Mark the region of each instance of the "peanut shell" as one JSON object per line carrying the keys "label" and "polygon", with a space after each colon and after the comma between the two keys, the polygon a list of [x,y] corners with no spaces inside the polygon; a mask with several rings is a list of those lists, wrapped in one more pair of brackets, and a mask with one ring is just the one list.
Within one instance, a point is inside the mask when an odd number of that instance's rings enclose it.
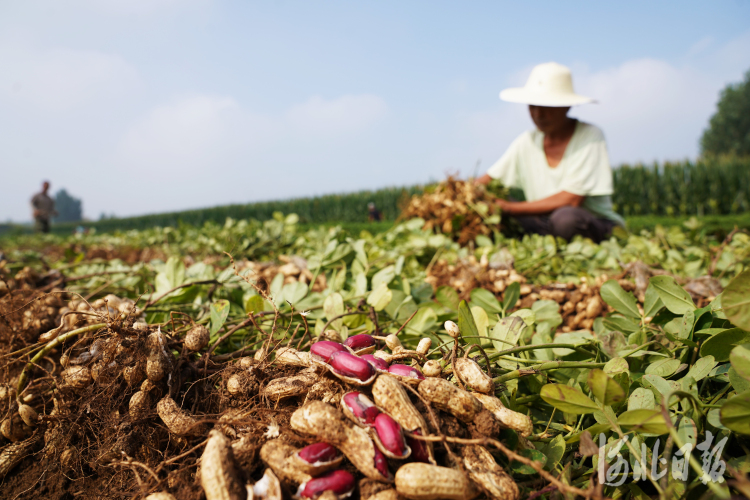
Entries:
{"label": "peanut shell", "polygon": [[519,496],[519,489],[515,482],[497,463],[494,458],[486,448],[478,445],[467,445],[461,451],[464,465],[467,471],[469,478],[483,490],[488,497],[498,500],[517,500]]}
{"label": "peanut shell", "polygon": [[276,355],[275,362],[282,365],[306,367],[311,366],[310,352],[301,351],[288,347],[284,347],[277,350]]}
{"label": "peanut shell", "polygon": [[478,392],[486,394],[490,393],[494,393],[494,383],[491,377],[485,372],[481,368],[474,360],[467,358],[457,358],[453,364],[454,371],[464,383],[468,387]]}
{"label": "peanut shell", "polygon": [[158,402],[156,407],[158,415],[173,434],[180,436],[201,435],[204,431],[203,425],[199,423],[196,418],[180,408],[172,398],[166,396]]}
{"label": "peanut shell", "polygon": [[466,477],[462,472],[450,468],[421,463],[408,463],[399,468],[395,476],[396,489],[399,494],[411,500],[436,500],[440,499],[453,500],[470,500],[479,495],[480,491]]}
{"label": "peanut shell", "polygon": [[312,476],[301,468],[293,458],[297,452],[297,448],[284,443],[277,439],[273,439],[266,442],[262,447],[260,451],[261,460],[271,469],[280,480],[298,485],[310,480]]}
{"label": "peanut shell", "polygon": [[209,438],[201,458],[201,468],[200,472],[201,482],[207,500],[247,500],[247,491],[242,483],[235,464],[229,440],[219,431],[211,430],[209,434]]}
{"label": "peanut shell", "polygon": [[483,409],[482,404],[473,396],[469,393],[457,387],[450,382],[446,380],[438,378],[428,378],[421,382],[418,388],[420,394],[427,400],[441,410],[449,412],[465,423],[470,423],[474,419],[475,415]]}
{"label": "peanut shell", "polygon": [[263,390],[263,395],[273,400],[277,400],[290,397],[299,396],[307,393],[309,389],[318,379],[318,375],[312,370],[306,370],[296,375],[274,379],[269,382]]}
{"label": "peanut shell", "polygon": [[505,407],[500,399],[492,395],[476,394],[475,396],[485,408],[490,411],[503,426],[516,431],[523,437],[527,437],[531,435],[533,431],[533,424],[528,416],[518,412],[513,411]]}

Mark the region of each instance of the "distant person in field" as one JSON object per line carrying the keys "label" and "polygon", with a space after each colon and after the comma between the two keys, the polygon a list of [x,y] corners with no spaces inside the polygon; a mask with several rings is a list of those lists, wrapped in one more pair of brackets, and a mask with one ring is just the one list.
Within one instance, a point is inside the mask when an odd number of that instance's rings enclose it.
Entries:
{"label": "distant person in field", "polygon": [[56,215],[55,206],[55,202],[48,194],[50,184],[48,181],[44,181],[42,187],[42,191],[34,195],[31,200],[32,209],[37,229],[38,230],[43,233],[48,233],[50,228],[50,219]]}
{"label": "distant person in field", "polygon": [[536,129],[525,132],[514,141],[503,155],[477,182],[487,184],[493,179],[499,179],[505,186],[521,188],[527,201],[496,200],[503,213],[515,217],[526,232],[558,236],[569,240],[577,234],[599,242],[607,238],[616,225],[624,226],[624,220],[612,209],[613,179],[603,132],[595,126],[567,116],[571,106],[595,102],[591,99],[574,93],[571,72],[567,67],[551,62],[534,67],[524,87],[502,90],[500,98],[509,102],[527,104]]}
{"label": "distant person in field", "polygon": [[371,202],[369,203],[368,204],[368,220],[371,222],[377,221],[381,221],[382,219],[382,215],[380,211],[376,209],[375,203]]}

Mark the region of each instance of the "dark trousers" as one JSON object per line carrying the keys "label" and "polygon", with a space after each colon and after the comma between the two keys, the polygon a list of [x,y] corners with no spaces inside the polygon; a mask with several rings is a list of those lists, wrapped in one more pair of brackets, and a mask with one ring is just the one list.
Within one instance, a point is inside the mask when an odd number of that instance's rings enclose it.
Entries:
{"label": "dark trousers", "polygon": [[41,217],[36,219],[36,222],[37,230],[42,233],[49,233],[50,228],[49,219]]}
{"label": "dark trousers", "polygon": [[586,209],[578,207],[565,206],[557,209],[548,215],[536,215],[514,216],[526,233],[534,233],[544,235],[551,235],[569,240],[576,235],[580,235],[589,238],[598,243],[607,238],[611,233],[616,223],[607,219],[598,218]]}

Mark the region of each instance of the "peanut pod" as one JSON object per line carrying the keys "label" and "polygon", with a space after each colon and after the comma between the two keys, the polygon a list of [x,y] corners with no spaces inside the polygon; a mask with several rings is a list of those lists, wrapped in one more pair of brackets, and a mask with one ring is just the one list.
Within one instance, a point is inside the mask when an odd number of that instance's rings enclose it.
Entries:
{"label": "peanut pod", "polygon": [[416,500],[435,500],[439,499],[454,500],[470,500],[479,495],[480,491],[466,477],[462,472],[450,468],[421,463],[409,463],[400,467],[395,476],[396,489],[399,494],[409,499]]}
{"label": "peanut pod", "polygon": [[533,425],[530,418],[526,415],[518,412],[513,411],[505,407],[500,399],[492,395],[476,394],[475,396],[486,409],[491,412],[501,425],[510,429],[514,430],[524,437],[530,436],[533,431]]}
{"label": "peanut pod", "polygon": [[137,391],[131,397],[129,404],[129,413],[132,420],[137,420],[142,418],[147,415],[150,404],[149,392]]}
{"label": "peanut pod", "polygon": [[517,500],[519,496],[519,489],[515,482],[497,463],[494,458],[486,448],[478,445],[467,445],[461,451],[464,465],[467,471],[469,478],[483,490],[488,497],[498,500]]}
{"label": "peanut pod", "polygon": [[210,338],[210,334],[208,330],[205,326],[199,324],[190,329],[185,336],[184,344],[186,348],[194,352],[202,349],[208,345]]}
{"label": "peanut pod", "polygon": [[71,366],[65,369],[61,374],[62,382],[65,387],[79,389],[86,388],[92,381],[91,374],[88,367],[78,365],[80,366]]}
{"label": "peanut pod", "polygon": [[151,494],[147,496],[144,500],[177,500],[174,496],[169,493],[165,492],[157,492]]}
{"label": "peanut pod", "polygon": [[328,404],[318,401],[314,401],[295,411],[290,420],[291,427],[297,431],[314,436],[339,448],[355,467],[367,477],[382,481],[388,481],[392,480],[387,469],[387,462],[384,456],[375,446],[366,430],[349,424],[343,414]]}
{"label": "peanut pod", "polygon": [[[428,434],[426,422],[420,412],[415,408],[405,390],[394,376],[380,375],[375,381],[372,387],[372,393],[375,404],[388,414],[408,432],[417,432],[422,435]],[[415,459],[421,460],[426,457],[429,462],[434,464],[434,453],[432,443],[406,438],[413,453]]]}
{"label": "peanut pod", "polygon": [[491,377],[481,369],[481,367],[473,360],[465,357],[456,359],[453,364],[453,368],[454,372],[466,386],[478,392],[485,394],[494,393],[494,383]]}
{"label": "peanut pod", "polygon": [[309,352],[299,351],[293,348],[288,347],[284,347],[277,350],[275,360],[276,363],[281,365],[292,366],[307,367],[311,365],[311,356]]}
{"label": "peanut pod", "polygon": [[429,360],[422,366],[422,372],[425,377],[440,377],[443,368],[439,361],[435,360]]}
{"label": "peanut pod", "polygon": [[300,484],[310,480],[312,476],[293,459],[298,450],[294,447],[284,443],[277,439],[267,441],[261,448],[260,453],[261,460],[283,481],[296,484]]}
{"label": "peanut pod", "polygon": [[201,468],[200,473],[202,486],[207,500],[245,500],[247,496],[247,491],[241,480],[235,464],[231,447],[228,439],[220,432],[212,429],[209,433],[209,438],[201,458]]}
{"label": "peanut pod", "polygon": [[171,369],[171,354],[168,350],[165,337],[160,331],[149,334],[146,343],[149,350],[146,366],[146,375],[149,380],[156,382],[164,378]]}
{"label": "peanut pod", "polygon": [[13,468],[30,455],[42,440],[42,434],[38,432],[29,439],[4,446],[0,454],[0,480],[4,478]]}
{"label": "peanut pod", "polygon": [[278,378],[270,381],[263,390],[263,395],[273,400],[278,400],[291,397],[299,396],[305,394],[314,383],[318,380],[318,376],[314,370],[305,370],[293,376]]}
{"label": "peanut pod", "polygon": [[447,380],[436,378],[428,378],[419,384],[418,390],[422,397],[440,409],[449,412],[465,423],[472,422],[476,414],[480,412],[483,408],[481,403],[473,396],[469,393],[457,387]]}
{"label": "peanut pod", "polygon": [[251,487],[248,484],[247,491],[247,496],[248,500],[260,499],[269,500],[282,500],[283,496],[281,485],[279,480],[271,469],[266,469],[262,478]]}
{"label": "peanut pod", "polygon": [[203,425],[199,423],[197,419],[186,411],[182,410],[171,397],[166,396],[158,402],[156,407],[157,413],[172,434],[180,436],[202,435],[205,430]]}

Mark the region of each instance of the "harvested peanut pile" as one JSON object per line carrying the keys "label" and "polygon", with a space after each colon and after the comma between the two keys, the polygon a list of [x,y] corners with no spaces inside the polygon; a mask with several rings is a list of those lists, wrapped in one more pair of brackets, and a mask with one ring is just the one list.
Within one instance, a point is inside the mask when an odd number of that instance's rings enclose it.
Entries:
{"label": "harvested peanut pile", "polygon": [[508,197],[508,191],[495,183],[487,187],[468,181],[459,180],[449,176],[446,181],[439,184],[431,191],[427,191],[421,195],[413,195],[402,212],[400,219],[421,218],[425,220],[424,229],[432,230],[448,235],[462,245],[473,242],[478,235],[492,236],[494,230],[500,230],[500,210],[493,200]]}
{"label": "harvested peanut pile", "polygon": [[[21,492],[43,476],[46,484],[40,491],[48,498],[60,498],[73,494],[110,497],[153,494],[150,498],[252,498],[345,498],[356,491],[360,498],[492,498],[515,500],[520,495],[517,485],[492,453],[502,428],[528,436],[533,426],[526,415],[508,410],[494,395],[495,387],[490,375],[471,358],[457,356],[457,351],[446,352],[441,360],[426,360],[432,341],[425,337],[414,351],[403,347],[396,335],[355,334],[344,341],[331,329],[301,350],[269,340],[252,357],[212,356],[208,353],[210,334],[204,326],[186,324],[179,335],[169,335],[143,322],[143,312],[130,300],[111,295],[90,304],[77,298],[61,309],[60,326],[42,334],[44,341],[20,373],[2,387],[2,437],[9,442],[0,453],[0,476],[4,477],[6,491]],[[447,331],[458,337],[458,326],[449,322]]]}

